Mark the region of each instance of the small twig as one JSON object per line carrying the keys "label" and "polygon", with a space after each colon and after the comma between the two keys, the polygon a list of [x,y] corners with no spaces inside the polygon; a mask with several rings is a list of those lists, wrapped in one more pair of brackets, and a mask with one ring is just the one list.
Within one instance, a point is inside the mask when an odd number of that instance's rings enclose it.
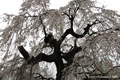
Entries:
{"label": "small twig", "polygon": [[70,15],[64,12],[63,14],[67,16],[68,16],[69,20],[70,19]]}
{"label": "small twig", "polygon": [[39,17],[40,21],[43,27],[43,29],[45,37],[47,36],[47,34],[45,29],[45,25],[44,25],[42,20],[40,15]]}

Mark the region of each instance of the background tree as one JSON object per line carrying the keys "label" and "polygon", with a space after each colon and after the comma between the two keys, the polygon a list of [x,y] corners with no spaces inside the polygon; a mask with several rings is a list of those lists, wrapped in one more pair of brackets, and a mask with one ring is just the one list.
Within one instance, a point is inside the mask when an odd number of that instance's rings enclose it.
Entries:
{"label": "background tree", "polygon": [[1,30],[0,49],[3,56],[2,59],[3,60],[0,65],[0,75],[1,79],[6,80],[12,79],[17,80],[40,80],[42,79],[53,80],[54,77],[57,80],[76,80],[74,79],[80,80],[86,77],[97,75],[120,76],[120,53],[119,49],[120,41],[119,33],[120,27],[120,16],[115,12],[111,10],[107,10],[103,8],[95,6],[95,2],[90,0],[74,0],[64,7],[62,7],[58,10],[53,9],[49,9],[49,4],[50,6],[49,0],[25,0],[21,6],[19,15],[12,15],[6,14],[4,18],[8,25],[5,29]]}

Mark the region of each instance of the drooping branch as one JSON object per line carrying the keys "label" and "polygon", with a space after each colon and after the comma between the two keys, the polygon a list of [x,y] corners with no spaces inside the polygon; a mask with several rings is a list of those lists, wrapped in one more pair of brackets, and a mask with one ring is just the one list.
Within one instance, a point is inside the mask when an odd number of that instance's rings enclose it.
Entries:
{"label": "drooping branch", "polygon": [[120,67],[120,65],[116,66],[115,66],[111,68],[106,72],[98,73],[88,72],[90,73],[85,72],[88,74],[90,74],[90,76],[101,76],[99,75],[105,76],[109,74],[109,72],[113,71],[115,69]]}
{"label": "drooping branch", "polygon": [[116,65],[118,66],[114,66],[111,68],[106,72],[105,73],[105,74],[109,74],[108,73],[116,68],[120,68],[120,65]]}
{"label": "drooping branch", "polygon": [[95,34],[97,35],[95,36],[101,35],[107,32],[109,32],[113,33],[117,31],[120,31],[120,29],[118,28],[110,28],[96,32],[92,32],[90,35],[89,33],[89,37]]}
{"label": "drooping branch", "polygon": [[43,31],[46,38],[47,32],[46,34],[45,26],[41,17],[42,16],[46,14],[48,12],[46,12],[40,15],[35,15],[27,14],[29,15],[24,17],[28,17],[39,18],[40,22],[43,27]]}
{"label": "drooping branch", "polygon": [[37,79],[41,80],[55,80],[52,78],[46,78],[42,75],[39,73],[31,73],[34,75],[38,75],[34,77],[36,78],[36,80],[39,80]]}

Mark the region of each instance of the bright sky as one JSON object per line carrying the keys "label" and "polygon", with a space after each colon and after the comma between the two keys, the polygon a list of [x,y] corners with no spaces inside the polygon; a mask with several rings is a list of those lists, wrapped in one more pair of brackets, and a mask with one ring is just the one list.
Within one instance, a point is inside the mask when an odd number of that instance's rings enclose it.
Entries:
{"label": "bright sky", "polygon": [[118,11],[119,15],[120,13],[120,0],[96,0],[98,1],[98,5],[105,5],[106,8],[111,9],[117,11]]}
{"label": "bright sky", "polygon": [[[0,3],[0,15],[4,13],[14,14],[18,13],[20,6],[23,0],[1,0]],[[112,9],[118,11],[119,11],[120,14],[120,0],[96,0],[99,2],[98,5],[105,5],[106,7],[107,8]],[[57,9],[61,6],[67,5],[65,4],[71,0],[51,0],[51,8],[57,8]]]}
{"label": "bright sky", "polygon": [[59,9],[60,6],[64,6],[69,2],[72,0],[52,0],[50,2],[51,4],[50,8],[55,8]]}
{"label": "bright sky", "polygon": [[4,13],[14,14],[18,13],[20,6],[22,2],[22,0],[1,0],[0,3],[0,15]]}

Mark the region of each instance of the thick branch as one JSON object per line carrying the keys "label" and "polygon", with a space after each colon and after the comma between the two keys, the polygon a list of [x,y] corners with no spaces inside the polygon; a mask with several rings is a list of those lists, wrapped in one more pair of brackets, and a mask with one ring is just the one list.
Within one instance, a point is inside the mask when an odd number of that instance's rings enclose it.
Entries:
{"label": "thick branch", "polygon": [[[62,71],[64,68],[63,62],[61,56],[59,49],[59,46],[56,45],[56,48],[53,54],[49,55],[43,54],[45,53],[40,53],[38,56],[34,57],[32,57],[32,58],[28,60],[28,64],[32,64],[31,63],[35,64],[41,61],[51,62],[55,62],[55,64],[57,68],[57,75],[55,76],[57,76],[56,80],[60,80],[62,75]],[[28,52],[25,50],[23,46],[19,46],[18,48],[21,53],[25,59],[25,60],[29,58],[30,57]],[[55,41],[54,40],[54,42],[55,42]]]}
{"label": "thick branch", "polygon": [[[43,53],[40,53],[39,55],[34,58],[33,56],[28,62],[28,64],[33,63],[34,63],[34,64],[39,62],[42,61],[50,62],[54,62],[54,60],[52,59],[54,59],[53,55],[47,55]],[[18,48],[20,52],[25,59],[26,61],[29,57],[30,59],[29,53],[25,50],[23,46],[19,46]]]}
{"label": "thick branch", "polygon": [[69,53],[63,53],[65,54],[61,57],[64,58],[67,62],[69,66],[73,61],[73,57],[74,59],[75,54],[81,50],[83,49],[80,47],[75,47],[75,48],[68,52]]}
{"label": "thick branch", "polygon": [[60,45],[66,37],[66,36],[72,32],[72,29],[67,29],[61,37],[58,42],[59,42]]}
{"label": "thick branch", "polygon": [[[87,26],[88,27],[84,28],[84,33],[80,35],[75,33],[72,27],[66,30],[66,31],[61,37],[59,41],[61,43],[62,43],[64,39],[65,39],[67,35],[71,34],[73,36],[77,38],[83,38],[88,32],[89,34],[90,27],[91,27],[96,24],[101,22],[97,22],[97,21],[98,20],[95,21],[91,24],[87,24]],[[73,20],[71,23],[72,25],[70,26],[73,26]]]}
{"label": "thick branch", "polygon": [[51,55],[47,55],[43,53],[39,53],[39,55],[37,55],[34,59],[34,63],[37,63],[41,61],[52,62],[54,62],[54,57],[51,53]]}
{"label": "thick branch", "polygon": [[75,33],[73,29],[73,24],[75,16],[75,15],[79,9],[79,7],[77,7],[74,11],[74,15],[70,14],[71,8],[69,9],[69,13],[64,13],[67,17],[68,15],[68,17],[70,21],[70,25],[71,23],[70,27],[71,28],[66,30],[66,31],[62,36],[59,41],[60,43],[61,44],[68,34],[70,34],[75,37],[77,38],[81,38],[85,36],[89,31],[90,27],[94,25],[95,23],[96,25],[97,20],[92,23],[93,24],[88,24],[86,28],[84,28],[84,33],[81,35]]}
{"label": "thick branch", "polygon": [[25,50],[23,46],[18,46],[18,48],[20,52],[26,61],[28,58],[30,58],[29,53]]}

